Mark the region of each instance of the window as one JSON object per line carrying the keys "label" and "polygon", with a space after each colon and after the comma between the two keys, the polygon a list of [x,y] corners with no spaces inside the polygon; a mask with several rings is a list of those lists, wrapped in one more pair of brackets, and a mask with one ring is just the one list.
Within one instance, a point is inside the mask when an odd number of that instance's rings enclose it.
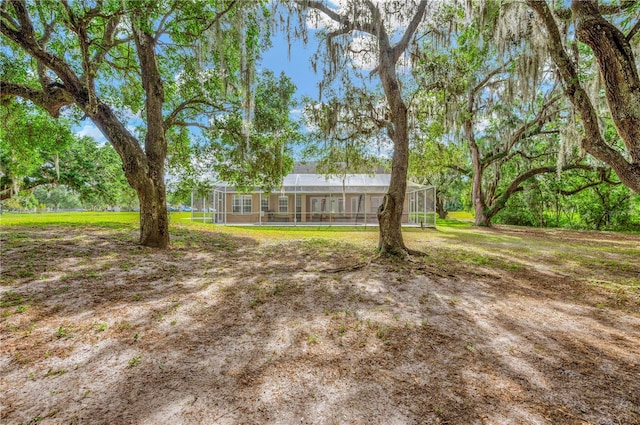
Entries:
{"label": "window", "polygon": [[383,197],[373,197],[373,195],[370,199],[370,212],[375,213],[376,213],[379,207],[382,203]]}
{"label": "window", "polygon": [[270,211],[269,210],[269,195],[263,195],[261,201],[261,211],[266,212]]}
{"label": "window", "polygon": [[311,197],[311,211],[315,213],[325,212],[325,207],[326,199],[322,197]]}
{"label": "window", "polygon": [[323,196],[314,196],[312,197],[311,198],[311,212],[317,213],[326,212],[329,210],[329,198],[327,198]]}
{"label": "window", "polygon": [[232,202],[232,212],[235,214],[250,214],[252,210],[252,195],[233,195]]}
{"label": "window", "polygon": [[344,205],[343,198],[341,197],[339,198],[331,198],[331,212],[334,213],[340,213],[344,212]]}
{"label": "window", "polygon": [[364,198],[360,196],[356,197],[355,196],[351,198],[351,212],[363,212],[364,210]]}
{"label": "window", "polygon": [[287,213],[288,211],[288,206],[289,200],[287,196],[280,196],[278,200],[279,210],[280,213]]}

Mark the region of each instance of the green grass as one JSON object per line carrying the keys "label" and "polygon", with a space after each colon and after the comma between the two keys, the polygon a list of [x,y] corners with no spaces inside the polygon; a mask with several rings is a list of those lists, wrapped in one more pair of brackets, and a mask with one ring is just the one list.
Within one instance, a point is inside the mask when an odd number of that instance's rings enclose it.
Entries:
{"label": "green grass", "polygon": [[[462,211],[451,211],[453,212],[448,212],[448,216],[447,219],[451,220],[468,221],[473,222],[474,218],[474,214],[470,212]],[[442,220],[437,220],[440,221]]]}
{"label": "green grass", "polygon": [[[327,234],[340,235],[345,233],[358,235],[379,234],[376,226],[361,227],[351,226],[235,226],[231,225],[225,226],[199,222],[191,220],[191,212],[170,212],[171,227],[177,228],[206,229],[220,231],[220,229],[227,229],[227,233],[232,233],[255,235],[260,238],[265,237],[299,238],[318,237],[326,237]],[[139,212],[65,212],[63,213],[39,213],[33,214],[11,213],[3,213],[0,217],[0,227],[39,226],[59,225],[82,226],[93,226],[113,228],[136,228],[139,224]],[[438,220],[438,227],[469,227],[470,214],[462,212],[451,212],[447,220]],[[19,233],[15,233],[12,238],[30,237]]]}
{"label": "green grass", "polygon": [[438,219],[436,227],[438,228],[445,227],[455,227],[468,228],[472,227],[473,223],[472,221],[461,220],[452,218],[449,218],[445,219]]}
{"label": "green grass", "polygon": [[7,307],[18,306],[24,302],[27,298],[23,294],[19,293],[10,290],[3,293],[0,299],[0,307]]}
{"label": "green grass", "polygon": [[92,225],[102,227],[117,228],[138,226],[139,222],[139,213],[135,212],[65,212],[63,213],[43,213],[29,214],[3,213],[0,217],[0,227],[23,226],[38,226],[61,225],[81,226]]}
{"label": "green grass", "polygon": [[[190,212],[171,212],[170,217],[170,225],[172,232],[172,237],[181,233],[181,229],[192,230],[198,229],[246,237],[251,237],[257,240],[290,239],[325,238],[343,240],[361,239],[372,240],[377,239],[378,229],[374,227],[334,226],[330,227],[320,226],[301,227],[275,226],[224,226],[192,221]],[[103,227],[121,230],[136,230],[139,225],[139,212],[67,212],[65,213],[49,213],[27,214],[3,213],[0,217],[0,228],[38,227],[51,226],[88,226]],[[12,230],[12,238],[30,237]],[[179,238],[173,238],[179,247],[186,244]]]}

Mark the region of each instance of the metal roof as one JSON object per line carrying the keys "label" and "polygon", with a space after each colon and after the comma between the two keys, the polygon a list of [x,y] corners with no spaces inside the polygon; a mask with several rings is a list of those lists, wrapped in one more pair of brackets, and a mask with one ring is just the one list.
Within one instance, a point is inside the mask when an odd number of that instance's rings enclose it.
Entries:
{"label": "metal roof", "polygon": [[[383,193],[387,191],[390,181],[390,174],[353,174],[342,176],[315,174],[292,173],[284,177],[281,187],[275,192],[322,193]],[[416,190],[429,187],[410,182],[407,183],[407,191]],[[217,185],[219,189],[223,189],[227,192],[235,192],[234,188],[225,183]]]}

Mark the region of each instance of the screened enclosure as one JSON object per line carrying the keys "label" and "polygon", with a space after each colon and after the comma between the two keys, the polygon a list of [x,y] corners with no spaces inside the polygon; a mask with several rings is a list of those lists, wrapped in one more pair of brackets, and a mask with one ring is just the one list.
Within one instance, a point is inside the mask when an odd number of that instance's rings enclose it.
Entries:
{"label": "screened enclosure", "polygon": [[[358,174],[341,177],[334,177],[317,174],[295,174],[287,175],[278,191],[270,193],[262,192],[242,193],[223,183],[216,185],[213,191],[204,195],[192,194],[192,219],[204,222],[222,224],[293,225],[374,225],[378,223],[377,212],[389,185],[390,174],[376,174],[372,175]],[[434,186],[423,186],[408,181],[402,220],[403,224],[427,227],[434,227],[436,223],[436,207],[435,190]]]}

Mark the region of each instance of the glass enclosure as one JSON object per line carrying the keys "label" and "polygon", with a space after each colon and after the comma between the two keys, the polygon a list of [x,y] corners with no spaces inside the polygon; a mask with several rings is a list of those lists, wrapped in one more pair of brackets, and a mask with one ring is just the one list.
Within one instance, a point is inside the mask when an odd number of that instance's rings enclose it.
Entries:
{"label": "glass enclosure", "polygon": [[[354,175],[335,177],[314,174],[290,174],[284,178],[280,190],[270,193],[263,192],[241,193],[226,184],[218,184],[213,191],[205,195],[193,193],[192,198],[192,220],[218,224],[296,225],[374,225],[378,223],[377,211],[382,203],[390,181],[390,174]],[[424,186],[409,182],[404,204],[402,222],[406,225],[426,227],[434,227],[436,223],[436,210],[435,190],[434,186]]]}

